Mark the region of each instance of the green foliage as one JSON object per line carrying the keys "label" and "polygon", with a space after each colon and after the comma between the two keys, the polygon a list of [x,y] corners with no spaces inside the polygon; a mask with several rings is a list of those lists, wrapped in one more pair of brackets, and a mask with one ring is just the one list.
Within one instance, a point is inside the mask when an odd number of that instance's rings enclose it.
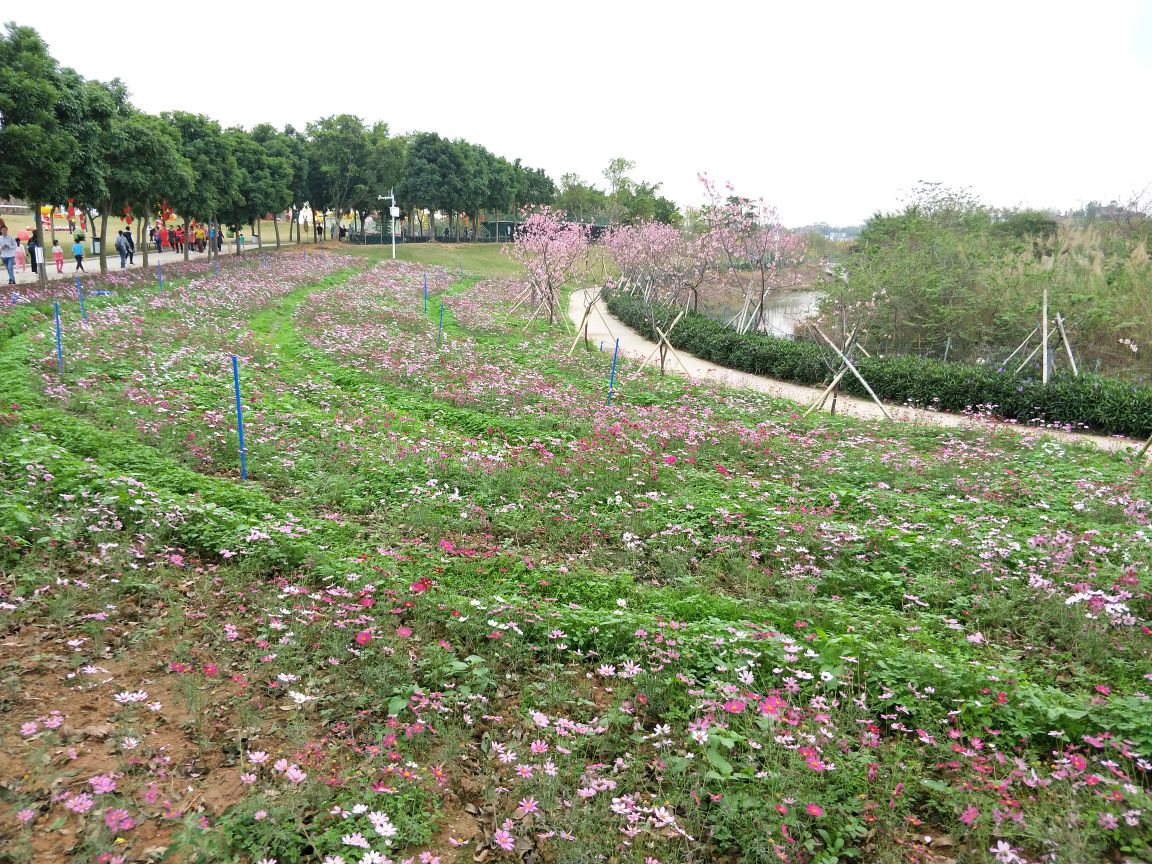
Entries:
{"label": "green foliage", "polygon": [[[1128,344],[1145,345],[1152,337],[1149,321],[1152,269],[1147,250],[1152,239],[1152,221],[1142,218],[1096,221],[1033,210],[992,210],[963,195],[932,186],[901,212],[873,215],[843,262],[847,279],[830,285],[821,312],[838,319],[842,302],[851,311],[870,350],[938,357],[995,363],[1007,356],[1040,323],[1043,290],[1048,290],[1050,315],[1061,314],[1082,368],[1099,362],[1107,372],[1148,380],[1148,364]],[[1056,336],[1057,363],[1063,363],[1063,352]]]}
{"label": "green foliage", "polygon": [[[1086,373],[1077,378],[1058,373],[1046,388],[1035,376],[1019,377],[992,367],[954,363],[905,356],[883,357],[860,358],[854,363],[881,399],[900,404],[911,404],[960,413],[985,407],[1003,417],[1026,423],[1039,422],[1085,428],[1101,433],[1145,437],[1152,433],[1152,387],[1138,387],[1116,379]],[[766,334],[740,334],[703,315],[687,312],[670,337],[674,346],[722,366],[808,385],[819,385],[830,379],[823,352],[815,343],[774,337]],[[658,338],[644,304],[634,296],[616,293],[607,298],[610,311],[647,338]],[[863,397],[868,394],[855,378],[847,374],[842,381],[843,390]],[[655,323],[663,328],[679,311],[666,308],[658,311]]]}

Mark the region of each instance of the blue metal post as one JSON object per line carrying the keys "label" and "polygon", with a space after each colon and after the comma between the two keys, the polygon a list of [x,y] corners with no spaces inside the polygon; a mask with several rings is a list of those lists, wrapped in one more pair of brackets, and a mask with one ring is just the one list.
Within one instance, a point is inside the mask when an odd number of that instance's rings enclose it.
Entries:
{"label": "blue metal post", "polygon": [[439,349],[441,345],[442,333],[443,326],[444,306],[443,301],[440,306],[437,340],[437,348]]}
{"label": "blue metal post", "polygon": [[80,279],[77,273],[75,277],[75,284],[78,296],[82,316],[82,320],[86,322],[86,315],[85,302]]}
{"label": "blue metal post", "polygon": [[599,348],[600,352],[602,353],[604,349],[604,342],[605,341],[601,340]]}
{"label": "blue metal post", "polygon": [[242,409],[238,368],[238,361],[236,356],[232,354],[232,364],[234,376],[234,383],[240,459],[241,463],[241,477],[246,480],[246,451],[244,439]]}
{"label": "blue metal post", "polygon": [[61,327],[58,301],[54,306],[57,350],[58,358],[58,371],[63,374],[63,361],[62,348]]}
{"label": "blue metal post", "polygon": [[423,287],[423,293],[424,313],[426,316],[427,312],[428,291],[427,286],[427,275],[425,270],[423,277],[424,282]]}
{"label": "blue metal post", "polygon": [[619,343],[619,339],[616,339],[610,377],[610,382],[607,400],[607,405],[610,406],[612,402],[613,391],[614,387],[614,379],[617,362]]}
{"label": "blue metal post", "polygon": [[214,271],[215,275],[219,276],[219,259],[217,254],[214,258]]}

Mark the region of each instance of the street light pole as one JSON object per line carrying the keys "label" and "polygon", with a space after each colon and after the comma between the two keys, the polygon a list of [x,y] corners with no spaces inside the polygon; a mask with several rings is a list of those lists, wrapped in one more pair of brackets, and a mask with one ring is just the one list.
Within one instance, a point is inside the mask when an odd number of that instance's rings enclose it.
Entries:
{"label": "street light pole", "polygon": [[391,242],[392,244],[392,259],[396,259],[395,236],[395,221],[399,211],[395,202],[394,187],[388,196],[379,195],[377,200],[390,200],[391,205],[389,209],[392,222],[391,230],[392,236]]}

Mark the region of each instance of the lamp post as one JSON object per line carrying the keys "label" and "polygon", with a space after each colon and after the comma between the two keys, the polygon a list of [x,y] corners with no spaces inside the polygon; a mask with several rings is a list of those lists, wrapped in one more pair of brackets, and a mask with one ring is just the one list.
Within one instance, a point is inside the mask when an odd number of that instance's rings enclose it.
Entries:
{"label": "lamp post", "polygon": [[395,203],[394,189],[390,189],[390,194],[387,196],[379,195],[377,200],[390,200],[391,205],[389,211],[392,221],[391,230],[392,236],[391,240],[392,246],[392,259],[396,259],[395,236],[395,221],[399,213],[399,209]]}

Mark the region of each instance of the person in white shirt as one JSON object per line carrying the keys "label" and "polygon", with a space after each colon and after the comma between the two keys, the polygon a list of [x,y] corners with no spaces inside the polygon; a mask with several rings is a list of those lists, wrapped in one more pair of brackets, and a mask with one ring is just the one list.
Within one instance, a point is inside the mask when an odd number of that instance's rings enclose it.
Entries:
{"label": "person in white shirt", "polygon": [[14,270],[17,244],[15,239],[8,232],[8,228],[4,225],[0,224],[0,260],[8,273],[8,285],[15,285],[16,283]]}

